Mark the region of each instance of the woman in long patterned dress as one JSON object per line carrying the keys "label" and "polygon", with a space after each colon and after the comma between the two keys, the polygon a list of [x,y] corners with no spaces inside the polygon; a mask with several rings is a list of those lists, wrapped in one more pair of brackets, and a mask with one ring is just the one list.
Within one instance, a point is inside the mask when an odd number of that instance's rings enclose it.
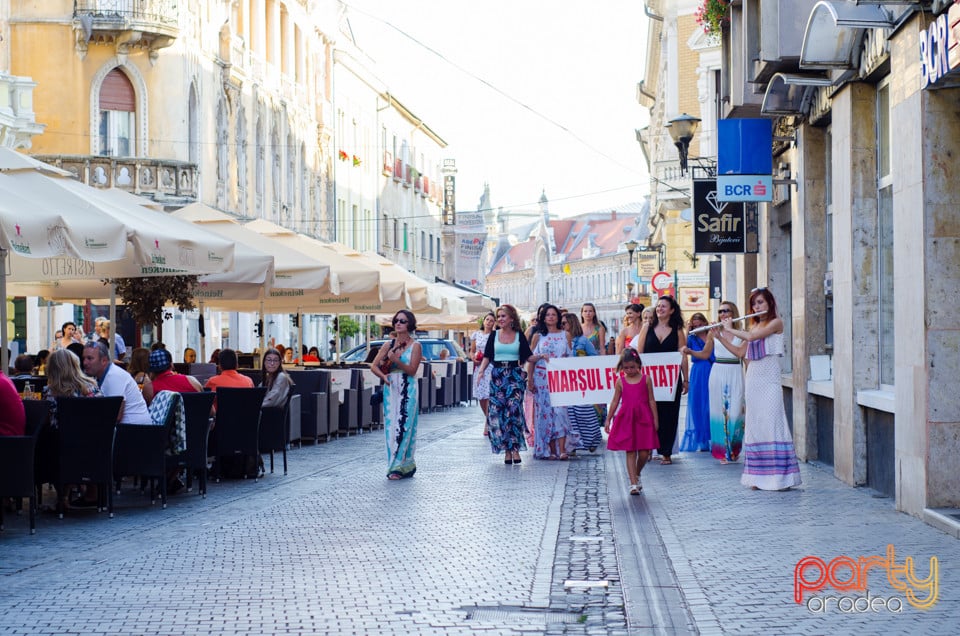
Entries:
{"label": "woman in long patterned dress", "polygon": [[[722,327],[713,328],[715,362],[711,370],[709,381],[710,403],[711,454],[723,464],[734,463],[740,455],[744,433],[744,381],[741,361],[746,352],[747,345],[741,339],[728,335]],[[719,319],[730,318],[735,321],[739,316],[738,309],[734,303],[723,301],[718,310]]]}
{"label": "woman in long patterned dress", "polygon": [[[708,330],[705,338],[701,337],[701,333],[689,333],[683,351],[684,355],[689,356],[690,368],[689,390],[688,392],[685,430],[678,449],[683,452],[710,451],[710,412],[709,379],[714,359],[713,351],[714,343],[712,336]],[[697,312],[692,315],[688,324],[690,331],[710,324],[702,313]]]}
{"label": "woman in long patterned dress", "polygon": [[566,407],[554,407],[550,405],[547,371],[547,361],[552,358],[565,357],[570,356],[570,338],[568,333],[560,329],[560,313],[557,307],[550,305],[543,312],[546,333],[535,335],[531,346],[533,353],[528,362],[527,388],[535,394],[535,434],[534,457],[538,459],[558,459],[565,460],[569,458],[568,450],[574,450],[579,444],[579,434],[568,419]]}
{"label": "woman in long patterned dress", "polygon": [[[482,362],[483,354],[488,339],[493,330],[496,323],[496,317],[492,311],[483,316],[482,328],[471,335],[471,356],[476,366]],[[490,368],[489,365],[483,374],[475,373],[474,397],[476,397],[485,416],[483,436],[489,436],[489,425],[488,421],[490,388]]]}
{"label": "woman in long patterned dress", "polygon": [[483,360],[478,372],[482,374],[488,367],[492,367],[490,378],[489,427],[489,437],[492,453],[505,452],[504,464],[508,465],[521,463],[520,451],[527,448],[524,433],[526,429],[522,403],[527,374],[523,367],[532,354],[525,336],[520,330],[520,320],[516,309],[510,305],[503,305],[497,309],[497,321],[500,328],[487,340]]}
{"label": "woman in long patterned dress", "polygon": [[[655,317],[652,323],[643,325],[639,334],[635,340],[638,353],[681,352],[686,339],[679,305],[672,296],[666,295],[659,298],[655,308]],[[661,464],[666,465],[672,464],[672,454],[677,432],[681,395],[688,392],[688,364],[686,358],[682,356],[681,365],[681,373],[677,379],[683,383],[675,392],[674,401],[657,401],[660,446]]]}
{"label": "woman in long patterned dress", "polygon": [[[584,335],[589,341],[599,355],[614,355],[616,351],[615,339],[611,338],[614,346],[610,347],[607,338],[608,333],[605,325],[597,316],[596,309],[593,303],[584,303],[581,307],[581,327]],[[605,424],[607,413],[607,404],[602,404],[594,405],[597,415],[598,422],[601,427]]]}
{"label": "woman in long patterned dress", "polygon": [[[600,430],[601,422],[598,418],[597,405],[587,404],[567,406],[568,416],[579,434],[580,442],[578,446],[568,452],[584,449],[594,452],[602,440],[602,435]],[[589,339],[582,333],[579,320],[574,313],[566,313],[562,318],[561,327],[569,333],[571,338],[571,354],[575,356],[592,356],[597,355],[597,351]]]}
{"label": "woman in long patterned dress", "polygon": [[800,485],[801,479],[798,463],[784,407],[779,358],[783,353],[783,323],[776,311],[776,300],[766,288],[756,288],[751,294],[749,301],[751,313],[764,313],[752,319],[750,330],[744,331],[732,327],[732,318],[723,319],[723,330],[747,342],[746,357],[748,361],[745,384],[746,422],[743,448],[745,460],[741,483],[756,490],[785,490]]}
{"label": "woman in long patterned dress", "polygon": [[399,310],[392,319],[394,339],[381,346],[370,370],[384,381],[383,400],[387,458],[387,478],[392,481],[412,477],[416,471],[416,465],[414,460],[416,432],[419,412],[419,388],[416,376],[422,357],[421,345],[412,337],[416,330],[416,319],[413,313],[407,310]]}

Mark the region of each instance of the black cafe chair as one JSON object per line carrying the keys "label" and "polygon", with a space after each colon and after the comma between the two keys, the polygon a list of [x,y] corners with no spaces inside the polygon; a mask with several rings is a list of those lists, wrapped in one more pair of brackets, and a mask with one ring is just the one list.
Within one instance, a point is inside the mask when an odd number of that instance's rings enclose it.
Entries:
{"label": "black cafe chair", "polygon": [[167,456],[168,468],[179,467],[186,469],[187,473],[186,487],[188,492],[192,490],[195,472],[199,481],[198,492],[202,497],[206,497],[208,468],[207,464],[210,428],[210,412],[216,395],[211,392],[198,392],[196,393],[181,393],[184,405],[186,425],[186,450],[178,455]]}
{"label": "black cafe chair", "polygon": [[282,450],[283,462],[283,474],[287,475],[287,451],[288,441],[287,436],[288,428],[287,423],[290,405],[290,395],[282,406],[262,407],[259,428],[259,453],[269,453],[270,459],[270,473],[274,473],[274,453]]}
{"label": "black cafe chair", "polygon": [[[35,535],[36,529],[37,492],[34,479],[34,470],[36,435],[25,435],[23,436],[0,436],[0,499],[8,497],[18,498],[18,501],[28,497],[30,533]],[[4,506],[0,504],[0,531],[5,530],[3,511]]]}
{"label": "black cafe chair", "polygon": [[[241,463],[240,473],[245,478],[253,474],[255,481],[258,477],[259,449],[259,431],[262,403],[267,391],[266,387],[246,388],[219,387],[216,393],[217,414],[213,434],[216,459],[216,478],[218,483],[223,476],[225,461]],[[253,462],[253,470],[249,469],[249,461]]]}
{"label": "black cafe chair", "polygon": [[[110,397],[66,397],[57,399],[57,419],[59,435],[59,460],[58,493],[66,493],[66,484],[95,484],[99,486],[98,509],[106,508],[109,517],[113,518],[113,474],[114,444],[118,417],[123,401],[122,396]],[[60,519],[64,511],[60,506]]]}

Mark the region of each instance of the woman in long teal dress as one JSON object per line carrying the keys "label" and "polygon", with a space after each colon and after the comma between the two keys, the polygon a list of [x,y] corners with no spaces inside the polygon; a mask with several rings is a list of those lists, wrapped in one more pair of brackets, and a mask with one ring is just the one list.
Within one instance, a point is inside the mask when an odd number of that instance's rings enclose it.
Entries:
{"label": "woman in long teal dress", "polygon": [[[712,336],[707,332],[705,340],[700,334],[688,333],[686,345],[682,352],[690,357],[690,375],[687,405],[685,430],[678,450],[685,452],[709,451],[711,447],[709,378],[714,360],[713,348],[714,344]],[[691,331],[709,324],[705,316],[698,312],[693,314],[689,322],[689,327]]]}
{"label": "woman in long teal dress", "polygon": [[[741,452],[744,433],[744,379],[741,360],[745,354],[747,345],[741,339],[728,335],[720,326],[712,330],[715,360],[709,380],[711,441],[712,456],[724,464],[736,462]],[[734,321],[740,317],[736,304],[724,300],[718,310],[718,319],[730,318]]]}
{"label": "woman in long teal dress", "polygon": [[396,480],[411,477],[417,471],[414,459],[416,431],[419,411],[419,393],[416,375],[422,358],[421,344],[412,337],[416,330],[416,318],[412,312],[400,309],[393,318],[394,339],[382,346],[372,364],[372,372],[384,381],[383,398],[387,459],[387,479]]}

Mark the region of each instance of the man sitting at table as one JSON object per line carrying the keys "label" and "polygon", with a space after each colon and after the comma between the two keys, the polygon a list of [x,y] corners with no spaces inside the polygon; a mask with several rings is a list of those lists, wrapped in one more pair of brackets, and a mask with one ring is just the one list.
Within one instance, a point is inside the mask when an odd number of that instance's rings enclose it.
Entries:
{"label": "man sitting at table", "polygon": [[152,385],[155,392],[166,390],[177,392],[199,392],[203,391],[201,383],[190,375],[182,375],[174,373],[173,368],[172,355],[165,349],[159,349],[150,353],[148,370],[151,375]]}
{"label": "man sitting at table", "polygon": [[97,342],[91,342],[84,345],[82,358],[84,373],[96,379],[104,396],[120,396],[124,398],[119,423],[124,424],[151,425],[153,424],[146,402],[137,384],[131,375],[119,366],[113,364],[110,359],[107,346]]}
{"label": "man sitting at table", "polygon": [[23,436],[25,432],[25,410],[19,394],[12,381],[0,369],[0,436]]}
{"label": "man sitting at table", "polygon": [[206,388],[216,391],[220,387],[253,388],[254,384],[252,379],[237,372],[238,361],[236,351],[229,349],[224,349],[220,352],[219,359],[219,363],[221,370],[219,374],[208,379],[205,385]]}
{"label": "man sitting at table", "polygon": [[12,376],[13,379],[22,379],[34,377],[34,361],[32,356],[28,354],[19,354],[15,360],[14,367],[15,375]]}

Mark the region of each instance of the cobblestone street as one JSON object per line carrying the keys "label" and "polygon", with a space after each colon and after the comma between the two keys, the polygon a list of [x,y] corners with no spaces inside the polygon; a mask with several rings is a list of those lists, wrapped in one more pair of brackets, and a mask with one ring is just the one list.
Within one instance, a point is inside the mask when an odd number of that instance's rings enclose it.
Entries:
{"label": "cobblestone street", "polygon": [[[488,450],[479,409],[473,406],[420,416],[417,477],[394,484],[385,480],[382,430],[291,451],[289,475],[273,474],[259,481],[212,483],[206,500],[191,492],[173,497],[167,510],[152,508],[130,489],[118,499],[115,519],[79,511],[62,521],[44,513],[35,536],[28,535],[26,516],[10,516],[0,542],[0,632],[7,634],[545,634],[740,633],[952,633],[960,615],[958,600],[960,545],[955,539],[893,509],[890,501],[844,485],[820,468],[803,464],[803,489],[784,493],[751,492],[739,485],[740,466],[721,466],[705,454],[680,456],[674,466],[647,466],[642,497],[629,497],[620,453],[588,454],[567,462],[534,462],[527,452],[520,466],[506,466]],[[940,559],[939,601],[926,612],[904,602],[903,613],[813,612],[793,601],[793,567],[803,556],[884,555],[887,543],[895,545],[898,563],[912,555],[919,578],[928,575],[930,556]],[[871,595],[899,595],[875,569],[870,576]]]}

